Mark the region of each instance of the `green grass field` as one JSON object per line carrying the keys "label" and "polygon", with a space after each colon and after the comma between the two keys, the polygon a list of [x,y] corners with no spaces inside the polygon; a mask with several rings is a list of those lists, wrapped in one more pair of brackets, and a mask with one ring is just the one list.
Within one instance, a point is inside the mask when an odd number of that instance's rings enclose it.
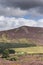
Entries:
{"label": "green grass field", "polygon": [[21,48],[12,48],[17,52],[25,52],[30,54],[34,53],[32,54],[37,53],[43,53],[43,46],[35,46],[37,47],[33,47]]}

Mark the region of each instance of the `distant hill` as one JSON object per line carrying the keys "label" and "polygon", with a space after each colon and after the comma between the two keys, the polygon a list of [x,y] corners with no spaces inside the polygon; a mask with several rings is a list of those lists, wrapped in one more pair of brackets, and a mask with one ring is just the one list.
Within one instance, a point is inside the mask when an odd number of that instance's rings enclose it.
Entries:
{"label": "distant hill", "polygon": [[43,45],[43,28],[37,27],[33,27],[23,26],[18,28],[5,31],[0,31],[0,42],[4,42],[7,43],[5,42],[12,43],[33,43],[39,45]]}

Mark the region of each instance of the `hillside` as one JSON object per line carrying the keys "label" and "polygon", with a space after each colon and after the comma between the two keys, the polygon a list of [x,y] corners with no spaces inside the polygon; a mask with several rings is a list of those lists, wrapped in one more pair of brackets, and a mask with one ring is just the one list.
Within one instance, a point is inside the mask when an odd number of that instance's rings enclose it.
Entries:
{"label": "hillside", "polygon": [[5,31],[0,31],[0,42],[4,42],[13,43],[34,43],[38,45],[43,45],[43,28],[35,27],[21,26],[23,27],[20,27],[18,28]]}

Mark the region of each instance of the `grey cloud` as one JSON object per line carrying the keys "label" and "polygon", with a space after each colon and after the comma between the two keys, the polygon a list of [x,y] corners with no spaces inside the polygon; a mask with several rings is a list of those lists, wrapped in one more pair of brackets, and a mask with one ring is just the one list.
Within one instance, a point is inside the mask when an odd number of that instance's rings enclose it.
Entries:
{"label": "grey cloud", "polygon": [[[22,10],[19,8],[7,7],[5,7],[1,6],[0,9],[0,16],[4,16],[2,15],[7,16],[18,16],[16,17],[21,16],[28,14],[27,13],[27,11],[23,10]],[[18,12],[18,13],[17,14],[17,12]]]}
{"label": "grey cloud", "polygon": [[39,7],[37,11],[38,13],[39,11],[42,15],[43,11],[43,7]]}
{"label": "grey cloud", "polygon": [[22,16],[31,14],[32,16],[36,15],[34,16],[43,16],[43,0],[0,0],[0,15],[9,16]]}
{"label": "grey cloud", "polygon": [[17,7],[18,9],[18,7],[22,9],[26,9],[26,10],[30,8],[36,7],[40,7],[43,6],[43,0],[0,0],[0,3],[5,6],[12,7]]}

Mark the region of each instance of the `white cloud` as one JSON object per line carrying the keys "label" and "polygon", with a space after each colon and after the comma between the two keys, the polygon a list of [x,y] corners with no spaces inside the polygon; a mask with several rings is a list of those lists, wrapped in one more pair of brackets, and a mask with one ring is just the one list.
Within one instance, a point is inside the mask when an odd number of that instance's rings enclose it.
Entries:
{"label": "white cloud", "polygon": [[38,20],[37,27],[43,27],[43,19],[39,19],[41,20]]}
{"label": "white cloud", "polygon": [[7,30],[15,28],[22,26],[28,26],[39,27],[43,27],[43,19],[36,20],[38,21],[28,19],[22,18],[9,17],[0,16],[0,31],[5,30]]}

